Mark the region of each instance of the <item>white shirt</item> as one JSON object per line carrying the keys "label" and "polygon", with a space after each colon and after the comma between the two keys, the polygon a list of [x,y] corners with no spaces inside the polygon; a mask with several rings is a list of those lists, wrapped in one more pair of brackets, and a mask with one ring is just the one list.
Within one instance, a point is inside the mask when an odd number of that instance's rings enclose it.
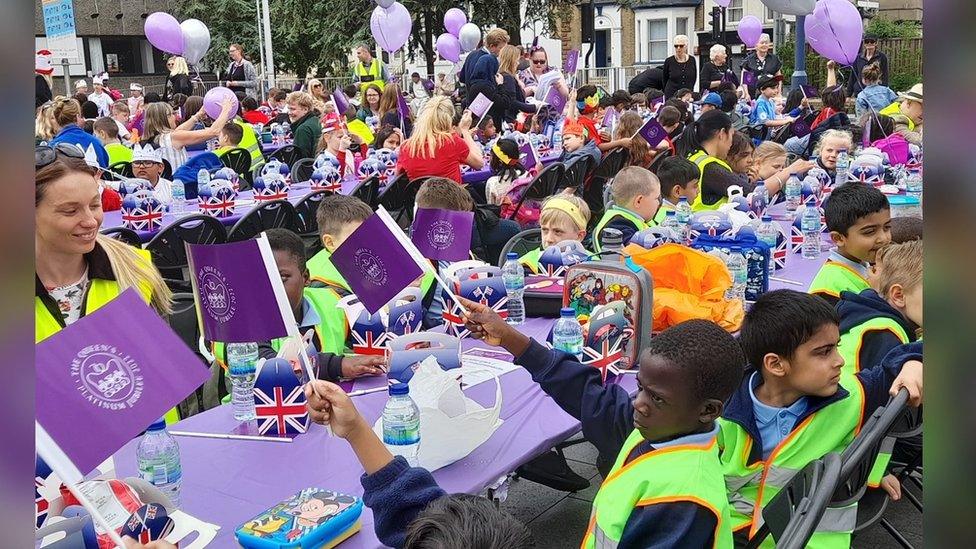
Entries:
{"label": "white shirt", "polygon": [[111,106],[114,102],[111,96],[107,93],[92,92],[87,98],[98,106],[98,112],[99,116],[110,116],[111,112]]}
{"label": "white shirt", "polygon": [[172,183],[170,180],[160,177],[153,190],[155,198],[163,204],[171,205],[173,200],[172,191]]}
{"label": "white shirt", "polygon": [[128,140],[130,137],[130,133],[125,126],[125,125],[117,120],[115,120],[118,128],[118,137],[122,140]]}

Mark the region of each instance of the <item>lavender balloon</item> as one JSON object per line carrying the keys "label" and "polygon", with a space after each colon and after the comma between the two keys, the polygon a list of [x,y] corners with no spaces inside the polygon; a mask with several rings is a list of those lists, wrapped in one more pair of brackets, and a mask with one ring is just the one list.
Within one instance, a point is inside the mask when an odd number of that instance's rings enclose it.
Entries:
{"label": "lavender balloon", "polygon": [[386,51],[391,53],[398,50],[405,45],[410,35],[412,23],[408,10],[398,2],[394,2],[391,7],[387,9],[377,6],[372,13],[370,20],[370,26],[372,34],[377,43]]}
{"label": "lavender balloon", "polygon": [[481,41],[481,32],[478,26],[470,22],[464,24],[459,31],[459,41],[463,50],[469,52],[476,49]]}
{"label": "lavender balloon", "polygon": [[439,53],[442,58],[453,63],[457,63],[460,59],[461,44],[455,36],[449,33],[443,33],[437,38],[436,45],[437,52]]}
{"label": "lavender balloon", "polygon": [[818,0],[812,14],[805,19],[806,38],[811,47],[821,55],[842,65],[848,66],[854,63],[858,55],[863,35],[863,23],[856,7],[846,0]]}
{"label": "lavender balloon", "polygon": [[238,100],[233,91],[225,87],[215,87],[207,92],[204,97],[204,108],[206,112],[211,119],[216,119],[220,115],[222,108],[221,106],[225,98],[230,98],[232,101],[231,115],[237,111],[239,106]]}
{"label": "lavender balloon", "polygon": [[760,21],[756,16],[748,15],[741,19],[738,25],[737,32],[744,45],[749,48],[754,48],[758,42],[760,36],[762,32],[762,25]]}
{"label": "lavender balloon", "polygon": [[456,38],[460,36],[461,27],[468,22],[466,14],[458,8],[451,8],[444,14],[444,26],[447,31]]}
{"label": "lavender balloon", "polygon": [[144,31],[148,41],[155,47],[164,52],[176,55],[182,55],[184,50],[184,39],[179,22],[170,14],[163,12],[154,12],[147,17],[144,26]]}
{"label": "lavender balloon", "polygon": [[815,0],[761,0],[765,5],[775,12],[790,15],[808,15],[813,12],[815,5]]}
{"label": "lavender balloon", "polygon": [[376,0],[376,4],[381,7],[385,9],[389,8],[393,5],[394,1],[395,0]]}

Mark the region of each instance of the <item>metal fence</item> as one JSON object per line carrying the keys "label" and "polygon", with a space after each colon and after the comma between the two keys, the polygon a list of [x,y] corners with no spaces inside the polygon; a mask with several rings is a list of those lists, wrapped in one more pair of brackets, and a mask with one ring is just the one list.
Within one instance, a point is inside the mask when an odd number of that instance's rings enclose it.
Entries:
{"label": "metal fence", "polygon": [[606,90],[610,92],[620,89],[626,90],[629,82],[638,74],[655,65],[633,65],[635,66],[617,67],[583,68],[577,70],[576,79],[577,86],[584,84],[590,84],[602,87]]}

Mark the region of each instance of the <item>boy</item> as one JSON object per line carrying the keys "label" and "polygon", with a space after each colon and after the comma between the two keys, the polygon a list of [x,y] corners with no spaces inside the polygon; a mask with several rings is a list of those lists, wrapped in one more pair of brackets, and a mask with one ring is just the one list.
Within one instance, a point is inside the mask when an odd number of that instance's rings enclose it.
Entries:
{"label": "boy", "polygon": [[234,148],[238,148],[243,137],[243,128],[236,124],[225,124],[221,130],[218,136],[217,148],[213,151],[219,158]]}
{"label": "boy", "polygon": [[761,125],[767,128],[773,128],[778,127],[792,123],[796,118],[788,116],[777,118],[775,101],[773,99],[779,92],[780,79],[776,77],[769,77],[760,81],[757,87],[759,92],[759,96],[756,102],[755,108],[750,112],[749,123],[752,125]]}
{"label": "boy", "polygon": [[647,228],[648,222],[655,218],[660,205],[661,185],[658,177],[646,169],[638,166],[630,166],[623,169],[615,176],[611,186],[613,205],[608,208],[592,233],[593,249],[599,253],[603,248],[602,233],[604,228],[614,228],[622,233],[624,246],[628,243],[634,233]]}
{"label": "boy", "polygon": [[896,244],[923,239],[923,220],[919,217],[897,217],[891,219],[890,229],[891,239],[892,243]]}
{"label": "boy", "polygon": [[682,113],[677,107],[670,105],[663,105],[658,113],[657,119],[667,133],[669,137],[672,141],[680,135],[684,128],[682,121]]}
{"label": "boy", "polygon": [[686,199],[690,207],[699,192],[700,170],[696,164],[682,157],[671,156],[663,160],[656,174],[660,182],[662,199],[662,203],[653,219],[652,226],[662,224],[668,210],[674,210],[682,197]]}
{"label": "boy", "polygon": [[[340,379],[382,374],[383,356],[342,356],[346,339],[345,328],[346,322],[342,310],[337,307],[339,296],[332,288],[308,288],[310,277],[307,269],[304,243],[298,235],[287,229],[276,228],[265,231],[290,305],[302,335],[313,329],[312,343],[317,351],[316,361],[319,379],[335,381]],[[258,343],[260,357],[268,359],[276,357],[284,339],[276,339]],[[226,367],[225,344],[218,342],[213,342],[213,354],[218,363]]]}
{"label": "boy", "polygon": [[700,106],[700,114],[703,114],[712,110],[721,109],[722,105],[721,96],[715,92],[709,92],[702,99],[699,104]]}
{"label": "boy", "polygon": [[162,177],[164,166],[160,151],[154,149],[151,145],[147,144],[143,147],[136,146],[132,154],[132,165],[134,177],[147,180],[153,188],[153,192],[157,200],[164,204],[171,204],[173,200],[172,193],[172,181]]}
{"label": "boy", "polygon": [[308,260],[308,267],[312,279],[329,287],[339,290],[343,296],[352,293],[348,284],[332,263],[330,258],[335,249],[345,241],[373,212],[367,204],[355,197],[336,194],[323,198],[317,210],[317,222],[323,249]]}
{"label": "boy", "polygon": [[529,549],[536,546],[528,529],[511,515],[498,509],[490,500],[466,494],[446,494],[427,469],[411,467],[403,457],[394,457],[359,412],[350,398],[338,385],[324,381],[315,381],[306,386],[307,406],[311,419],[317,423],[329,425],[335,435],[347,440],[365,470],[361,480],[364,490],[362,502],[373,511],[374,527],[378,539],[385,546],[407,549],[469,547],[483,549]]}
{"label": "boy", "polygon": [[[718,444],[731,506],[731,518],[736,535],[752,538],[762,524],[761,511],[797,471],[830,452],[842,452],[854,439],[865,421],[903,386],[909,390],[911,406],[921,404],[922,384],[921,344],[911,344],[889,354],[884,361],[858,373],[856,381],[848,381],[841,376],[844,360],[838,351],[838,318],[832,307],[820,297],[789,290],[775,290],[761,295],[744,317],[739,339],[749,366],[738,389],[728,402],[719,424]],[[839,508],[831,508],[808,543],[808,547],[849,547],[851,530],[856,521],[856,505]],[[767,537],[762,546],[773,547],[775,541]]]}
{"label": "boy", "polygon": [[590,523],[581,547],[732,547],[728,502],[716,447],[717,423],[725,402],[742,378],[744,360],[741,349],[732,336],[712,322],[696,319],[673,326],[652,339],[649,348],[641,354],[637,376],[638,394],[633,401],[626,390],[615,384],[603,385],[600,369],[580,364],[574,356],[548,349],[512,328],[485,306],[465,300],[467,326],[474,338],[504,348],[565,411],[582,422],[583,435],[599,449],[601,457],[615,456],[615,462],[594,501]]}
{"label": "boy", "polygon": [[540,215],[540,221],[542,240],[540,248],[528,252],[519,259],[520,263],[536,274],[540,273],[539,258],[546,249],[565,240],[573,240],[582,242],[586,234],[586,228],[591,216],[588,205],[580,196],[562,194],[550,197],[543,204]]}
{"label": "boy", "polygon": [[922,326],[923,250],[922,241],[916,240],[901,244],[888,245],[878,252],[876,263],[872,270],[872,288],[856,294],[844,290],[836,307],[840,320],[840,339],[839,350],[845,362],[845,373],[856,373],[879,362],[893,347],[914,341]]}
{"label": "boy", "polygon": [[577,122],[573,121],[566,121],[563,127],[562,133],[563,143],[563,150],[560,161],[566,163],[578,157],[590,156],[594,162],[594,166],[598,164],[602,158],[602,153],[598,145],[597,139],[590,139],[591,134],[584,126]]}
{"label": "boy", "polygon": [[809,292],[822,297],[832,304],[836,304],[842,291],[857,293],[870,288],[867,279],[870,262],[874,261],[877,251],[890,242],[890,206],[884,194],[874,186],[857,183],[843,184],[833,191],[824,206],[824,215],[831,238],[836,246],[811,283]]}
{"label": "boy", "polygon": [[580,124],[587,131],[587,136],[595,142],[595,146],[599,146],[604,140],[599,133],[597,129],[595,120],[593,118],[599,110],[600,96],[597,89],[594,85],[588,84],[578,88],[575,97],[576,100],[574,104],[575,109],[570,109],[573,114],[569,117]]}
{"label": "boy", "polygon": [[96,120],[93,126],[93,133],[103,144],[108,155],[108,161],[110,166],[119,162],[132,162],[133,158],[133,154],[132,149],[121,143],[119,138],[118,127],[114,119],[107,117],[103,117]]}
{"label": "boy", "polygon": [[130,109],[128,105],[125,101],[120,100],[113,103],[111,107],[111,118],[115,120],[118,130],[118,135],[121,140],[130,141],[130,133],[127,127],[130,117]]}

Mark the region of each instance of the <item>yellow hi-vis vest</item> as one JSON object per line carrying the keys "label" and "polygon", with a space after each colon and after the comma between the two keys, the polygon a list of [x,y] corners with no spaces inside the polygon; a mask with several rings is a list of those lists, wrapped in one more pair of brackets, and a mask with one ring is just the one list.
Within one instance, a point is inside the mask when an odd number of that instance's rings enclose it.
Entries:
{"label": "yellow hi-vis vest", "polygon": [[871,287],[863,276],[847,265],[829,259],[820,269],[811,283],[808,293],[829,296],[838,300],[841,292],[846,291],[858,293]]}
{"label": "yellow hi-vis vest", "polygon": [[360,83],[360,93],[364,95],[367,87],[372,84],[376,84],[383,91],[385,84],[382,78],[382,65],[379,59],[373,58],[368,69],[360,62],[356,63],[355,72],[361,81],[364,76],[372,76],[371,81]]}
{"label": "yellow hi-vis vest", "polygon": [[[602,251],[602,246],[599,239],[603,229],[608,224],[614,219],[619,217],[625,219],[635,226],[636,230],[640,231],[647,228],[647,223],[637,215],[630,211],[616,206],[611,206],[605,213],[594,229],[592,235],[593,247],[594,251],[598,253]],[[622,244],[626,245],[627,241]]]}
{"label": "yellow hi-vis vest", "polygon": [[595,497],[589,525],[581,545],[581,549],[616,549],[623,534],[628,519],[635,508],[657,504],[683,501],[698,504],[712,511],[716,518],[713,548],[731,548],[733,544],[728,501],[726,496],[721,464],[718,458],[716,439],[704,445],[679,445],[653,450],[624,465],[626,459],[636,446],[644,440],[636,428],[626,440],[614,466]]}
{"label": "yellow hi-vis vest", "polygon": [[874,364],[860,364],[859,355],[865,337],[869,332],[886,331],[890,332],[898,338],[901,344],[909,343],[911,339],[905,329],[893,319],[886,317],[875,317],[852,328],[841,335],[838,347],[838,351],[844,360],[842,374],[846,376],[852,376],[864,369],[874,367]]}
{"label": "yellow hi-vis vest", "polygon": [[[890,116],[894,114],[902,114],[901,109],[901,100],[899,100],[878,111],[878,114],[883,115]],[[914,121],[909,117],[905,116],[908,126],[909,131],[914,131],[915,127]]]}
{"label": "yellow hi-vis vest", "polygon": [[699,150],[689,156],[688,159],[696,164],[700,171],[699,185],[700,191],[692,204],[692,211],[713,210],[717,210],[720,206],[728,201],[728,197],[722,197],[712,205],[705,205],[702,201],[704,186],[703,182],[706,166],[713,163],[716,163],[732,172],[731,168],[725,161],[707,154],[704,150]]}
{"label": "yellow hi-vis vest", "polygon": [[250,153],[251,159],[251,164],[250,168],[252,171],[256,168],[264,164],[265,160],[261,150],[257,135],[251,125],[239,119],[235,119],[234,122],[243,128],[243,136],[238,146],[245,149]]}

